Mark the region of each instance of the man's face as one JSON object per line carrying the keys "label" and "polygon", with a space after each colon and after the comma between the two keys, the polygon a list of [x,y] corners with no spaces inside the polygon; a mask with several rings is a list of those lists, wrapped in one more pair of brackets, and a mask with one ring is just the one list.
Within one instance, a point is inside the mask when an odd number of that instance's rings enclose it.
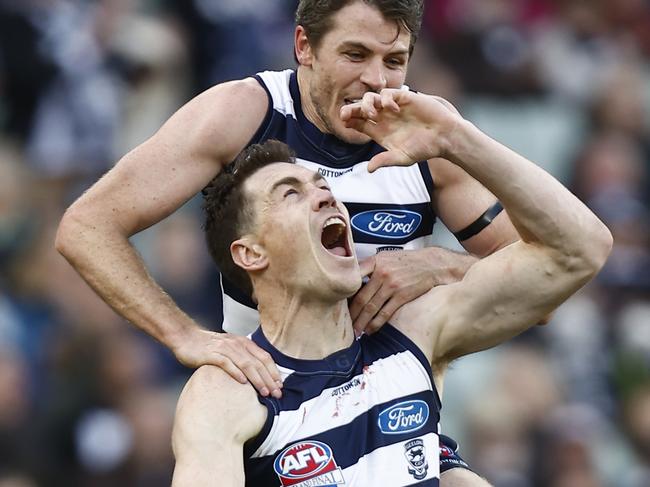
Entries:
{"label": "man's face", "polygon": [[320,129],[332,134],[349,143],[366,143],[369,139],[366,135],[345,127],[341,122],[339,114],[342,106],[362,98],[363,94],[369,91],[377,92],[384,88],[399,88],[404,84],[409,53],[410,33],[394,21],[386,20],[378,9],[367,5],[362,2],[354,2],[333,14],[333,28],[324,35],[318,48],[312,48],[311,69],[309,92],[312,118],[316,117],[315,123]]}
{"label": "man's face", "polygon": [[274,163],[259,170],[246,181],[244,188],[248,200],[254,202],[256,219],[255,226],[256,239],[264,249],[268,258],[268,266],[265,271],[271,280],[290,292],[335,301],[351,296],[361,285],[360,271],[354,251],[347,209],[335,200],[326,182],[320,175],[303,167],[288,163]]}

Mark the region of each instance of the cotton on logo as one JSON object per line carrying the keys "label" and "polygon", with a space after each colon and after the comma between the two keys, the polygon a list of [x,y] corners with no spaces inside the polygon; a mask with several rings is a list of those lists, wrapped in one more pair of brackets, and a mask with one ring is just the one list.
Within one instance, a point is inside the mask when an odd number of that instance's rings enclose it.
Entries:
{"label": "cotton on logo", "polygon": [[277,456],[274,462],[274,470],[279,477],[283,487],[288,486],[297,487],[332,486],[345,483],[341,472],[334,459],[331,448],[327,444],[317,441],[307,441],[294,444],[288,447]]}

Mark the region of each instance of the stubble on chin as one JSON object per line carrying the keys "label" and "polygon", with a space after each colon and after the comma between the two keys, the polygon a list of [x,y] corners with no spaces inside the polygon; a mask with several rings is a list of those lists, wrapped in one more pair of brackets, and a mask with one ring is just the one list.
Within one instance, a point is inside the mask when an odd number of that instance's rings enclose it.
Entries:
{"label": "stubble on chin", "polygon": [[[321,126],[325,133],[333,135],[344,142],[352,144],[365,144],[369,139],[364,134],[354,131],[363,140],[358,140],[343,133],[335,128],[334,122],[330,116],[328,110],[334,98],[332,84],[329,77],[325,77],[320,86],[312,86],[310,90],[310,95],[312,106]],[[331,115],[335,117],[339,116],[338,112]]]}

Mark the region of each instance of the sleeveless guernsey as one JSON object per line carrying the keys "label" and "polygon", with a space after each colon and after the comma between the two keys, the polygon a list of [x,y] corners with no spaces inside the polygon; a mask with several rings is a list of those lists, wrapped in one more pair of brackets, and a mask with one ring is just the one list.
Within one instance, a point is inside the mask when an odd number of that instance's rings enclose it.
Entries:
{"label": "sleeveless guernsey", "polygon": [[285,356],[270,344],[259,328],[252,336],[253,341],[270,353],[283,374],[283,397],[279,399],[257,396],[268,411],[267,420],[260,434],[245,446],[244,461],[247,486],[311,487],[316,486],[366,487],[370,486],[393,487],[413,485],[439,486],[439,439],[440,399],[431,380],[431,369],[425,357],[412,341],[391,325],[387,324],[371,336],[364,335],[349,347],[320,360],[299,360]]}
{"label": "sleeveless guernsey", "polygon": [[[327,181],[335,197],[346,205],[350,214],[353,238],[359,260],[383,250],[418,249],[433,245],[431,236],[436,217],[432,209],[430,195],[433,189],[433,183],[426,161],[407,167],[387,167],[370,175],[367,170],[368,159],[385,149],[373,142],[361,145],[348,144],[332,135],[322,133],[303,115],[296,74],[292,69],[283,71],[258,73],[255,77],[268,93],[269,107],[265,118],[250,144],[261,143],[269,139],[275,139],[285,142],[295,151],[297,163],[320,173]],[[224,330],[241,335],[249,334],[259,326],[259,318],[253,302],[233,285],[222,278]]]}

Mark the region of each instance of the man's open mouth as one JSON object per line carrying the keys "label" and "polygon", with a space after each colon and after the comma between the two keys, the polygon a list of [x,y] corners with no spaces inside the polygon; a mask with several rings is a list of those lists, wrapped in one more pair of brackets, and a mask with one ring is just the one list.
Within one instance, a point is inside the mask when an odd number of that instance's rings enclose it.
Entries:
{"label": "man's open mouth", "polygon": [[321,237],[321,242],[325,249],[330,253],[337,256],[347,257],[352,255],[350,247],[347,240],[347,227],[345,221],[340,216],[333,216],[326,220],[323,227]]}

